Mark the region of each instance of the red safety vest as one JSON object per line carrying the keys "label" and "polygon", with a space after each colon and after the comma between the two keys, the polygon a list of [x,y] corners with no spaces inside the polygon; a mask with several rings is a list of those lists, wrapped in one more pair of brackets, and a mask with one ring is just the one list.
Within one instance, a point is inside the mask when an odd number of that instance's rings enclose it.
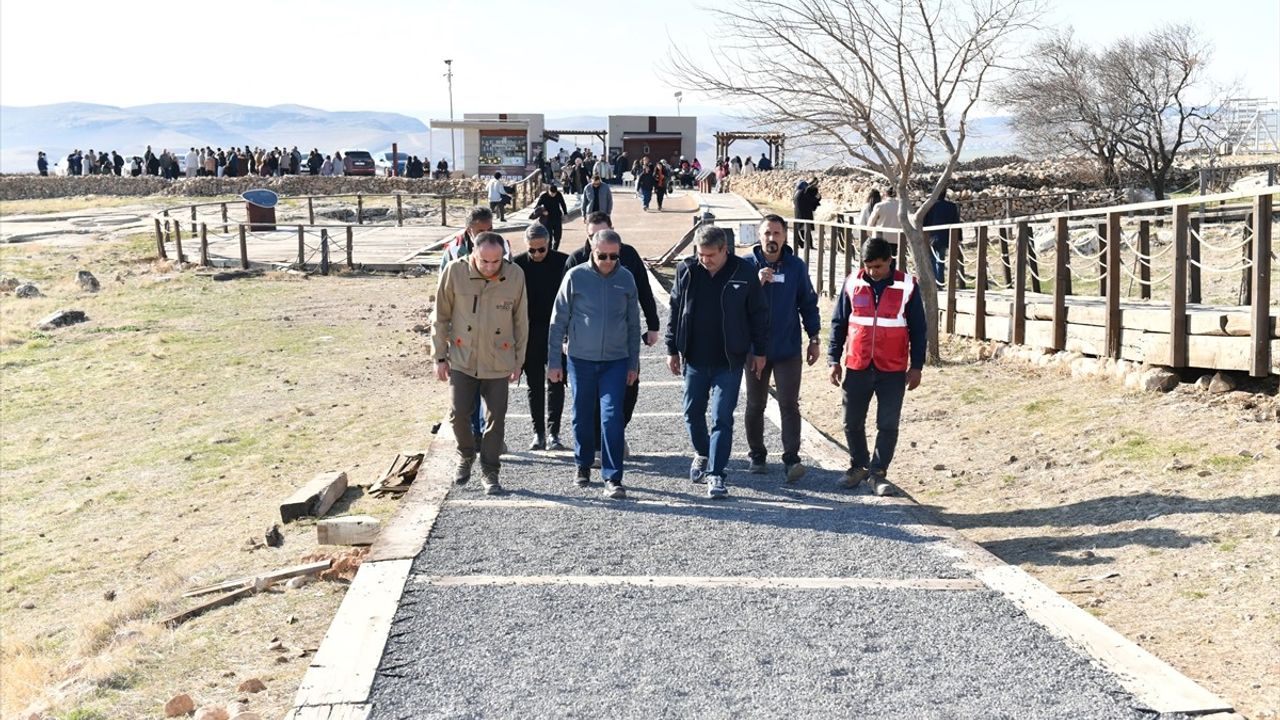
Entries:
{"label": "red safety vest", "polygon": [[894,271],[892,284],[883,290],[877,306],[872,288],[864,279],[864,274],[861,270],[846,282],[845,291],[849,299],[851,310],[849,318],[844,363],[847,368],[858,370],[867,369],[873,362],[877,369],[889,372],[907,371],[909,364],[909,332],[905,313],[908,302],[915,289],[915,278],[900,271]]}

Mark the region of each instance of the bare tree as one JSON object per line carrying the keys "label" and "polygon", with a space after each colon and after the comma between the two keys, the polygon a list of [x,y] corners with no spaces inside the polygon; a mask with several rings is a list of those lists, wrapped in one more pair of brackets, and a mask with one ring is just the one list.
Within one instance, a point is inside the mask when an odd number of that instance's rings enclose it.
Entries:
{"label": "bare tree", "polygon": [[[1003,46],[1040,14],[1040,0],[741,0],[735,5],[713,9],[716,30],[709,60],[694,60],[677,46],[671,49],[664,72],[673,86],[735,104],[759,126],[784,129],[795,139],[865,166],[897,188],[901,204],[899,218],[914,258],[929,322],[929,355],[938,360],[938,299],[931,261],[931,249],[921,229],[925,215],[949,182],[966,141],[968,116],[978,103],[1003,53]],[[945,157],[942,171],[928,196],[914,204],[911,193],[913,169],[932,154]]]}
{"label": "bare tree", "polygon": [[1120,132],[1128,121],[1128,111],[1096,80],[1101,73],[1099,57],[1091,50],[1075,41],[1072,30],[1068,29],[1048,35],[1034,46],[1026,67],[1020,72],[1010,75],[993,94],[994,103],[1013,110],[1016,131],[1024,147],[1033,153],[1089,157],[1097,163],[1104,186],[1119,187]]}
{"label": "bare tree", "polygon": [[1097,160],[1107,186],[1119,185],[1121,168],[1141,177],[1159,200],[1165,197],[1178,152],[1205,139],[1216,113],[1215,92],[1204,86],[1209,49],[1192,26],[1177,25],[1160,28],[1138,39],[1123,39],[1098,52],[1075,42],[1069,30],[1049,36],[1034,47],[1027,71],[1010,76],[994,96],[996,102],[1013,110],[1019,134],[1028,148],[1054,154],[1085,155]]}

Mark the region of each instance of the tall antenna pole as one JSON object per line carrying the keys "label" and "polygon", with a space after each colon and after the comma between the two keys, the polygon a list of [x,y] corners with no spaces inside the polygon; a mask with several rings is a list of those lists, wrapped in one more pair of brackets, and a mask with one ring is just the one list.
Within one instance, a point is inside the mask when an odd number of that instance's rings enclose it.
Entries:
{"label": "tall antenna pole", "polygon": [[[449,114],[451,123],[454,119],[454,114],[452,92],[452,59],[446,59],[445,62],[447,69],[445,76],[448,81],[449,103]],[[455,130],[451,126],[450,130],[451,150],[451,171],[458,171],[456,156]]]}

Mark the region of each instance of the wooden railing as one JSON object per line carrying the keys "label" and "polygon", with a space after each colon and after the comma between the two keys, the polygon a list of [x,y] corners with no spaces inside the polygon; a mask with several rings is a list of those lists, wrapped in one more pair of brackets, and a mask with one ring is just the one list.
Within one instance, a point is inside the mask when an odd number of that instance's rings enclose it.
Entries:
{"label": "wooden railing", "polygon": [[[947,269],[940,283],[943,330],[952,333],[1121,359],[1126,358],[1176,367],[1214,367],[1245,370],[1258,377],[1270,374],[1279,349],[1272,235],[1274,198],[1280,186],[1252,191],[926,227],[926,237],[945,232],[947,256],[926,259]],[[791,219],[794,246],[808,265],[819,294],[838,294],[844,278],[856,268],[860,244],[875,233],[896,242],[903,231],[840,222]],[[897,241],[900,268],[917,264],[906,243]]]}

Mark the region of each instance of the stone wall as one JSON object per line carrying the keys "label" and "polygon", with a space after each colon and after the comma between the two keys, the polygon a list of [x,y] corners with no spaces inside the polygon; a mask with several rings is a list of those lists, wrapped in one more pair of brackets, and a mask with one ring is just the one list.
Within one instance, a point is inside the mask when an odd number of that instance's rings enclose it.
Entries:
{"label": "stone wall", "polygon": [[141,196],[175,196],[208,197],[226,195],[238,195],[251,188],[267,188],[285,196],[322,195],[339,195],[361,193],[378,194],[399,192],[469,197],[474,193],[484,193],[484,181],[473,178],[442,180],[378,177],[349,177],[289,176],[265,178],[246,177],[228,178],[199,178],[171,181],[153,177],[78,176],[74,177],[42,177],[30,175],[0,176],[0,200],[42,199],[90,195]]}
{"label": "stone wall", "polygon": [[[1082,182],[1066,181],[1061,185],[1051,185],[1034,174],[1036,163],[1022,163],[990,170],[956,173],[950,184],[949,198],[959,205],[963,222],[1051,212],[1067,209],[1066,194],[1072,193],[1071,205],[1075,209],[1102,207],[1124,201],[1123,194],[1113,190],[1081,189]],[[772,171],[731,177],[727,188],[753,200],[790,206],[798,181],[811,181],[817,177],[823,202],[818,211],[818,219],[829,219],[837,212],[859,212],[865,203],[868,191],[874,187],[884,189],[884,182],[863,173],[839,170],[820,174],[793,171]],[[927,172],[919,176],[914,186],[920,198],[931,189],[938,175]],[[1067,180],[1061,172],[1056,179]]]}

